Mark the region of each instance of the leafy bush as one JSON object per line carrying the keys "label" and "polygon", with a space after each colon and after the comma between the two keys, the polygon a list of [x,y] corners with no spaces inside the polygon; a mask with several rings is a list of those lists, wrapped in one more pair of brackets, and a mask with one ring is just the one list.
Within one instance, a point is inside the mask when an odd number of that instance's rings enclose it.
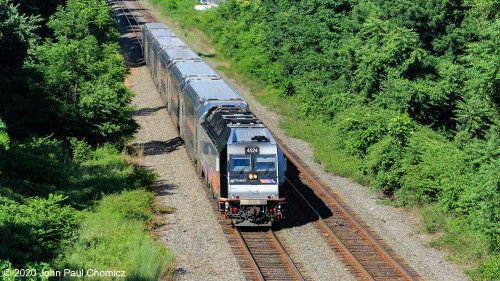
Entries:
{"label": "leafy bush", "polygon": [[401,201],[411,205],[420,202],[430,202],[438,200],[444,205],[451,209],[458,198],[459,193],[467,187],[467,176],[471,173],[470,168],[465,161],[465,155],[451,143],[428,129],[422,128],[413,133],[412,137],[409,138],[405,154],[401,160],[401,169],[403,174],[400,180],[401,188],[397,195]]}
{"label": "leafy bush", "polygon": [[[404,1],[245,1],[231,0],[221,1],[219,8],[195,13],[192,0],[154,0],[167,8],[168,14],[189,28],[197,27],[207,33],[218,47],[218,53],[231,59],[234,68],[265,86],[266,92],[258,95],[271,94],[280,98],[282,102],[271,101],[284,114],[283,123],[286,132],[309,141],[315,149],[315,159],[334,172],[365,183],[370,182],[375,188],[386,192],[402,206],[431,205],[434,211],[425,213],[429,229],[439,229],[445,232],[441,245],[449,248],[454,255],[455,245],[475,243],[454,260],[479,265],[472,275],[476,279],[500,279],[499,272],[491,269],[498,264],[499,184],[499,137],[498,52],[498,2],[465,2],[441,1],[408,3]],[[484,255],[484,260],[477,259],[477,255]]]}
{"label": "leafy bush", "polygon": [[[50,272],[51,268],[49,264],[41,262],[43,263],[29,263],[21,267],[26,270],[26,277],[23,277],[22,280],[29,281],[48,281],[50,278],[41,272]],[[13,281],[21,279],[15,275],[16,271],[14,270],[21,268],[13,266],[14,265],[10,261],[0,260],[0,272],[2,272],[1,281]]]}
{"label": "leafy bush", "polygon": [[84,208],[90,205],[92,200],[99,199],[102,194],[108,194],[124,190],[145,187],[149,186],[157,177],[155,173],[143,167],[138,167],[126,162],[117,148],[110,144],[103,145],[92,151],[85,142],[79,141],[73,141],[74,153],[79,161],[76,165],[75,171],[69,178],[69,185],[71,188],[67,189],[65,194],[69,195],[69,200],[79,208]]}
{"label": "leafy bush", "polygon": [[[147,186],[157,177],[153,172],[126,162],[119,148],[139,127],[132,117],[131,99],[133,94],[123,84],[127,71],[116,40],[118,34],[107,3],[103,0],[86,0],[52,1],[55,3],[20,3],[29,12],[37,11],[43,14],[61,4],[47,25],[53,30],[44,29],[45,43],[35,44],[38,38],[34,33],[40,18],[21,15],[12,1],[0,0],[0,50],[11,55],[0,58],[0,157],[0,268],[47,268],[49,262],[61,253],[61,245],[66,246],[77,237],[75,231],[84,215],[100,222],[99,229],[92,229],[97,233],[107,229],[110,218],[115,218],[120,222],[111,226],[122,231],[118,242],[113,236],[99,248],[116,247],[124,256],[130,254],[125,264],[114,263],[114,268],[125,265],[131,279],[144,280],[159,279],[168,255],[155,239],[145,232],[145,223],[152,218],[148,209],[152,194],[144,193],[121,197],[125,202],[114,201],[109,208],[117,208],[119,213],[106,210],[109,215],[94,215],[89,211],[80,211],[76,209],[87,209],[104,195]],[[112,263],[115,255],[107,252]],[[1,280],[14,280],[3,275]]]}
{"label": "leafy bush", "polygon": [[34,138],[25,141],[13,143],[11,149],[4,153],[2,172],[0,175],[0,182],[14,189],[15,192],[26,196],[40,196],[44,197],[51,193],[54,193],[56,189],[64,187],[66,177],[69,175],[71,168],[71,163],[62,147],[61,142],[49,137],[43,138]]}
{"label": "leafy bush", "polygon": [[340,143],[341,147],[353,156],[364,157],[367,153],[368,148],[379,141],[386,135],[388,134],[388,125],[390,120],[395,116],[394,112],[380,109],[357,106],[343,112],[335,117],[332,122],[333,124],[332,128],[337,135],[342,136],[343,141]]}
{"label": "leafy bush", "polygon": [[497,280],[500,275],[500,254],[496,254],[491,256],[487,256],[486,260],[478,265],[475,269],[471,270],[467,270],[470,274],[473,279],[480,280]]}
{"label": "leafy bush", "polygon": [[36,197],[27,199],[24,204],[16,202],[0,195],[0,259],[8,259],[15,265],[19,267],[27,262],[44,261],[53,258],[59,253],[61,240],[72,238],[75,229],[78,225],[79,221],[78,213],[72,207],[62,205],[65,199],[62,195],[51,195],[46,199]]}

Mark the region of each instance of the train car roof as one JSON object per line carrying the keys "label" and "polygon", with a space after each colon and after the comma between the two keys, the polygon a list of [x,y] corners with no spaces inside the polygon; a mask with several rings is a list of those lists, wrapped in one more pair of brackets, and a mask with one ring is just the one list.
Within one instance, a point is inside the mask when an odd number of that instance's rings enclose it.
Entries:
{"label": "train car roof", "polygon": [[211,107],[226,106],[230,106],[242,108],[247,108],[248,106],[242,97],[221,79],[217,80],[202,79],[200,80],[188,80],[183,87],[183,91],[191,101],[193,105],[198,119],[202,117]]}
{"label": "train car roof", "polygon": [[151,36],[155,38],[160,37],[177,37],[177,36],[172,30],[166,29],[154,29],[149,31],[149,36]]}
{"label": "train car roof", "polygon": [[243,98],[234,90],[222,80],[190,80],[185,87],[186,93],[191,97],[197,100],[243,100]]}
{"label": "train car roof", "polygon": [[143,25],[143,29],[145,30],[160,29],[170,29],[166,24],[159,22],[154,22],[152,23],[146,23]]}
{"label": "train car roof", "polygon": [[202,60],[200,56],[198,56],[195,52],[188,48],[179,48],[175,49],[163,49],[160,55],[161,59],[165,61],[167,65],[170,65],[172,62],[177,61],[200,61]]}
{"label": "train car roof", "polygon": [[184,83],[188,79],[220,79],[220,76],[209,66],[203,61],[181,61],[172,66],[171,71],[179,84]]}
{"label": "train car roof", "polygon": [[187,47],[186,43],[185,43],[177,37],[160,37],[155,40],[155,45],[159,47],[160,48],[167,48],[184,47],[188,48]]}

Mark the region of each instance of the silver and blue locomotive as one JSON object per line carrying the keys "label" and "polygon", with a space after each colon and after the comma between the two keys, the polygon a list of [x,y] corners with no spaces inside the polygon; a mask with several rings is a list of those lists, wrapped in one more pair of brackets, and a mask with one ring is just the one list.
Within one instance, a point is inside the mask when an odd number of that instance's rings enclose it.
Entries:
{"label": "silver and blue locomotive", "polygon": [[221,79],[219,75],[181,41],[162,23],[146,23],[143,28],[143,41],[145,59],[162,98],[184,142],[189,155],[196,165],[199,175],[204,177],[207,185],[217,201],[219,212],[237,226],[271,226],[272,222],[284,218],[285,195],[284,190],[284,175],[286,167],[286,161],[276,141],[263,123],[249,110],[246,102],[239,94]]}

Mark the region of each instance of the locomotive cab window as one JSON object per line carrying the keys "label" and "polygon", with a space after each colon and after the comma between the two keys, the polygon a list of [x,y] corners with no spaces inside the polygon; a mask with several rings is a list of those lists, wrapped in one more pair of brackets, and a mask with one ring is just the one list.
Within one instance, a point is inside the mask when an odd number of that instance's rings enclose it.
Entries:
{"label": "locomotive cab window", "polygon": [[230,167],[231,171],[238,172],[246,171],[250,171],[251,164],[251,160],[250,155],[231,155],[230,160]]}
{"label": "locomotive cab window", "polygon": [[275,159],[275,155],[255,155],[254,160],[254,169],[257,171],[261,171],[265,172],[274,171],[276,170]]}

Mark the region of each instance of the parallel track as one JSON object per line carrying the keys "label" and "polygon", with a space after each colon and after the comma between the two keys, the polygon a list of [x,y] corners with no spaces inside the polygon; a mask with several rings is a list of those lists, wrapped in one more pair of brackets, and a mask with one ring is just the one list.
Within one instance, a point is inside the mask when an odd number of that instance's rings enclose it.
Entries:
{"label": "parallel track", "polygon": [[142,6],[139,2],[135,1],[111,0],[107,2],[115,8],[116,17],[121,21],[126,21],[127,30],[120,30],[123,35],[121,41],[128,41],[128,44],[122,44],[122,51],[128,53],[126,64],[129,66],[134,67],[145,65],[142,52],[142,24],[149,22],[157,22],[158,20],[150,11]]}
{"label": "parallel track", "polygon": [[[139,16],[134,13],[135,8],[129,7],[135,5],[135,1],[120,1],[116,0],[115,2],[117,3],[120,9],[122,17],[127,21],[127,27],[130,31],[134,33],[134,36],[137,42],[141,48],[142,50],[142,34],[141,27],[139,19]],[[146,10],[139,7],[139,11],[141,11]],[[129,4],[128,5],[129,2],[133,2]]]}

